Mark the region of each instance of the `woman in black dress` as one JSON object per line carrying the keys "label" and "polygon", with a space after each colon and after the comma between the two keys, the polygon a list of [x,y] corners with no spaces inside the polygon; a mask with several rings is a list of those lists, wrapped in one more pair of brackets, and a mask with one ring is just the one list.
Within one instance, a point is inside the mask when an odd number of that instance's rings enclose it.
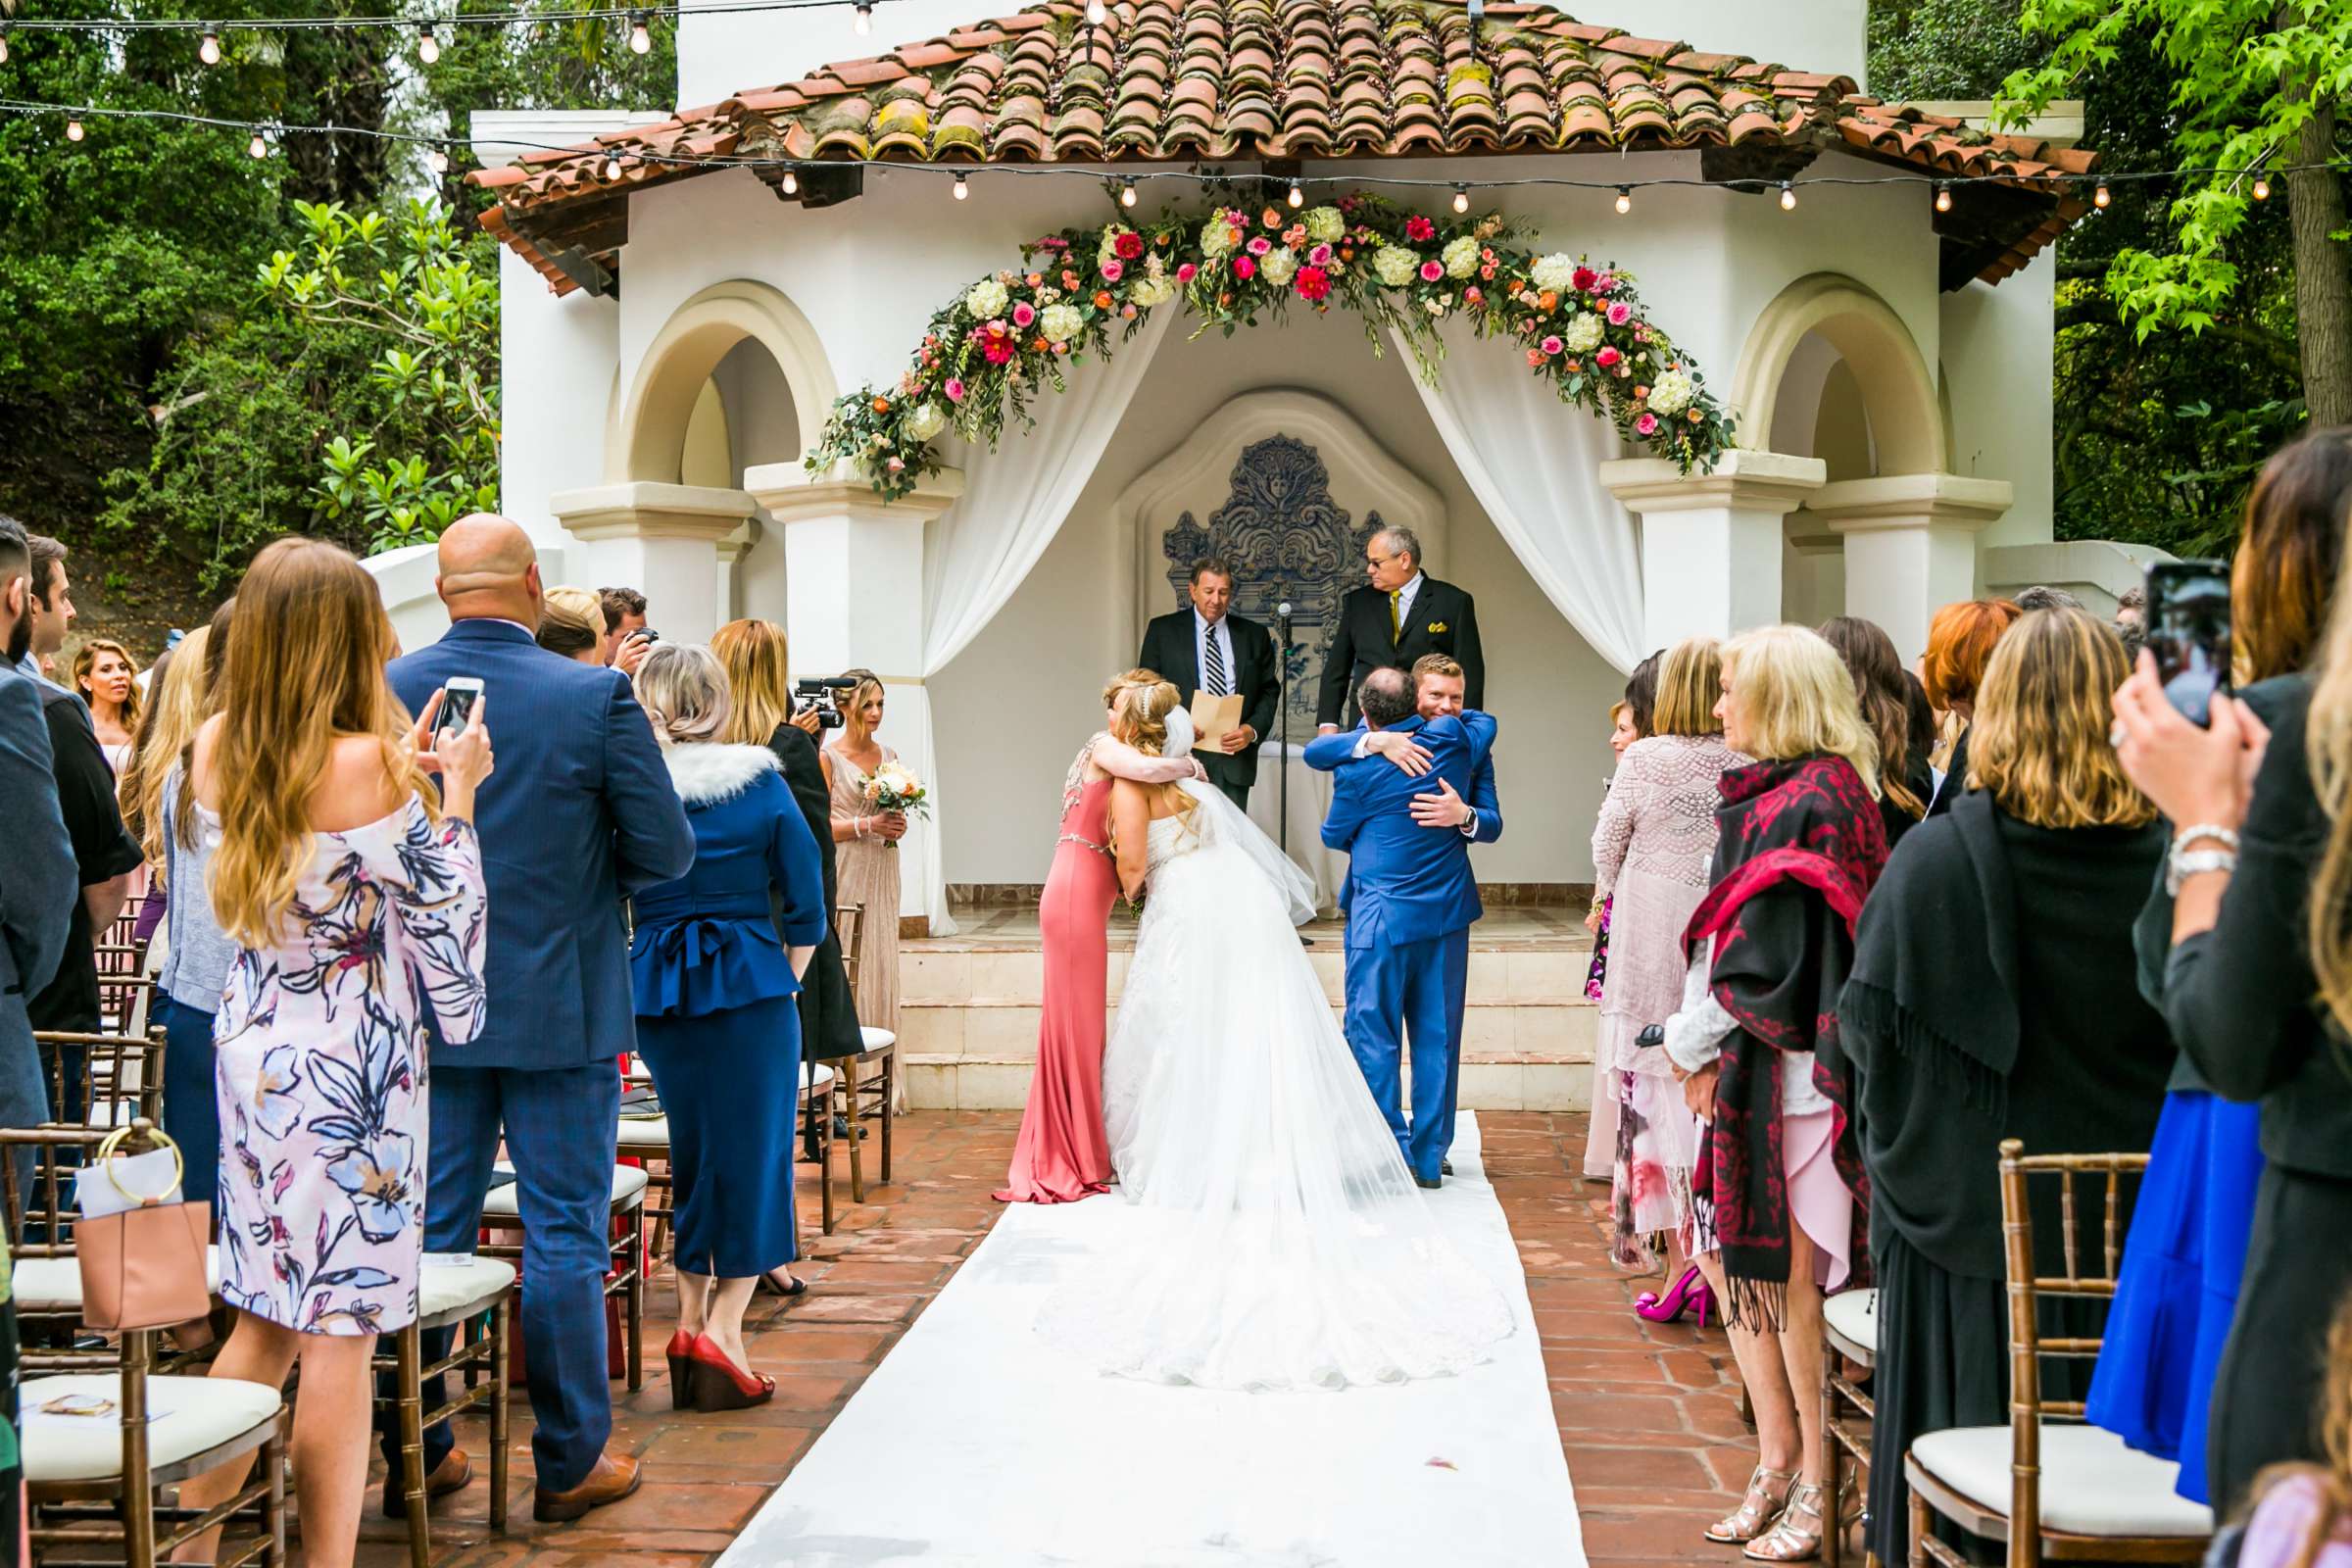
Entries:
{"label": "woman in black dress", "polygon": [[[1883,1563],[1902,1562],[1909,1551],[1903,1455],[1916,1438],[1952,1427],[2001,1425],[2008,1401],[2003,1230],[1996,1173],[1999,1143],[2016,1137],[2034,1153],[2145,1151],[2154,1131],[2174,1052],[2164,1022],[2138,993],[2130,926],[2122,916],[2141,899],[2164,853],[2165,833],[2149,801],[2124,777],[2106,738],[2109,699],[2127,671],[2116,632],[2079,610],[2029,612],[2005,633],[1990,657],[1973,717],[1971,764],[1981,785],[1909,833],[1860,917],[1854,969],[1839,999],[1838,1048],[1851,1075],[1856,1116],[1873,1194],[1871,1249],[1877,1282],[1880,1358],[1876,1369],[1868,1544]],[[2035,1242],[2048,1273],[2062,1271],[2064,1247],[2056,1187],[2035,1190]],[[2095,1250],[2104,1214],[2094,1202],[2081,1212],[2082,1245]],[[2086,1363],[2054,1361],[2046,1376],[2089,1376]],[[2049,1388],[2051,1397],[2080,1396],[2081,1389]]]}
{"label": "woman in black dress", "polygon": [[1955,714],[1964,725],[1949,755],[1947,771],[1927,814],[1942,815],[1969,787],[1968,725],[1972,720],[1978,690],[1995,645],[2023,612],[2014,602],[2003,600],[1974,600],[1944,605],[1932,616],[1927,647],[1919,664],[1925,694],[1936,711]]}

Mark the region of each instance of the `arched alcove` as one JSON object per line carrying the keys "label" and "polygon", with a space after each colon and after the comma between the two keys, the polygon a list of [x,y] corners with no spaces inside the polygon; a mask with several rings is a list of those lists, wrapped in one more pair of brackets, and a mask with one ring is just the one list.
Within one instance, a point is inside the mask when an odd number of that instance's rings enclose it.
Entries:
{"label": "arched alcove", "polygon": [[1823,345],[1848,368],[1869,418],[1877,474],[1943,471],[1947,465],[1944,423],[1933,375],[1909,329],[1886,302],[1858,281],[1836,273],[1814,273],[1791,284],[1761,313],[1741,352],[1731,396],[1743,446],[1776,450],[1783,397],[1820,397],[1827,387],[1829,365],[1807,355],[1808,338]]}
{"label": "arched alcove", "polygon": [[679,306],[647,347],[619,413],[617,439],[608,444],[607,479],[680,484],[695,412],[724,362],[743,344],[757,343],[788,393],[795,456],[814,445],[839,387],[814,327],[789,298],[766,284],[739,279],[711,285]]}

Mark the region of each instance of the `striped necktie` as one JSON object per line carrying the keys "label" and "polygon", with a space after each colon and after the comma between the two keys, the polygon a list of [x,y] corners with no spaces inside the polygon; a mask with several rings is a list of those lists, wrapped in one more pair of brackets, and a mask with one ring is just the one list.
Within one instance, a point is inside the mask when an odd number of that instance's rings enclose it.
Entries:
{"label": "striped necktie", "polygon": [[1204,688],[1211,696],[1227,695],[1227,678],[1224,662],[1216,627],[1212,625],[1204,629],[1205,675]]}

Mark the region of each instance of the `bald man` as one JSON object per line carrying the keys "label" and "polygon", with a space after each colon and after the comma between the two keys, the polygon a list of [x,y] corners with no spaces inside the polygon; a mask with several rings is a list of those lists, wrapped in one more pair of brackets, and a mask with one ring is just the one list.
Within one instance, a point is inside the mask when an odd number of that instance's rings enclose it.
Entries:
{"label": "bald man", "polygon": [[[437,589],[453,622],[440,641],[390,664],[391,685],[414,712],[455,677],[478,677],[498,725],[501,776],[476,799],[489,894],[486,1027],[470,1046],[431,1049],[425,1250],[470,1253],[502,1133],[514,1165],[524,1237],[522,1316],[534,1432],[538,1520],[570,1520],[636,1490],[636,1460],[604,1452],[612,1425],[603,1291],[619,1086],[613,1058],[634,1049],[633,1008],[620,901],[637,890],[683,875],[694,858],[693,837],[649,725],[622,673],[543,651],[534,640],[544,593],[535,552],[525,531],[508,518],[477,513],[450,525],[439,542]],[[439,1495],[466,1485],[469,1466],[443,1424],[430,1429],[418,1473],[410,1475],[387,1434],[386,1512],[405,1516],[409,1492]],[[425,1348],[428,1361],[446,1353],[447,1334]]]}

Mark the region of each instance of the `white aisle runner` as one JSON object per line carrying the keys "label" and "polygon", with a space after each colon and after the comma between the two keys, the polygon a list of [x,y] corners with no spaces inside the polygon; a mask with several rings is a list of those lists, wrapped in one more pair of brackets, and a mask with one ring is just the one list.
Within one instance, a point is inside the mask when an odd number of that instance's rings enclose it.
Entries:
{"label": "white aisle runner", "polygon": [[720,1559],[721,1567],[873,1568],[877,1565],[1117,1568],[1369,1568],[1457,1563],[1493,1568],[1585,1568],[1580,1527],[1518,1254],[1481,1164],[1476,1117],[1463,1112],[1451,1157],[1459,1175],[1430,1197],[1455,1245],[1503,1291],[1519,1326],[1490,1361],[1459,1377],[1346,1391],[1254,1395],[1156,1386],[1098,1375],[1060,1354],[1033,1331],[1039,1304],[1079,1260],[1109,1244],[1134,1216],[1114,1194],[1070,1205],[1013,1205]]}

